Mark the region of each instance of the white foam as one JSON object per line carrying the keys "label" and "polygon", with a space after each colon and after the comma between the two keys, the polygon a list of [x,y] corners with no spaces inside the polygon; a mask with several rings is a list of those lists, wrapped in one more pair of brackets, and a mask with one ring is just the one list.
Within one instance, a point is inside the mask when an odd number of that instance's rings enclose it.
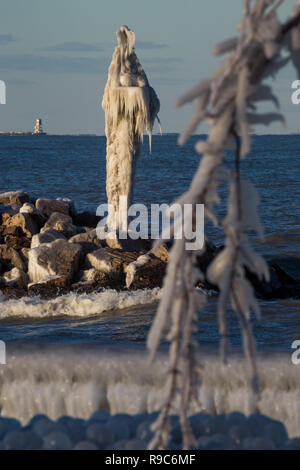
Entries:
{"label": "white foam", "polygon": [[82,294],[71,293],[51,299],[44,300],[39,297],[24,297],[20,299],[13,299],[5,300],[3,296],[0,299],[0,320],[13,317],[24,318],[35,318],[37,319],[51,317],[69,316],[74,317],[86,317],[95,315],[99,315],[105,311],[122,309],[138,305],[150,304],[160,299],[161,289],[155,288],[128,292],[124,291],[119,292],[115,290],[109,289],[98,293]]}

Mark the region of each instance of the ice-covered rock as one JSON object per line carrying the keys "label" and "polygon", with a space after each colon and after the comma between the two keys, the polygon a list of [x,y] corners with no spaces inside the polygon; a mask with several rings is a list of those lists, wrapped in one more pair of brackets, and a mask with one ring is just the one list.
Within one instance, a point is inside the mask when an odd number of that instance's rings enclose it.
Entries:
{"label": "ice-covered rock", "polygon": [[70,282],[78,267],[81,249],[80,245],[69,243],[61,238],[50,243],[44,244],[30,250],[29,255],[28,273],[31,281],[38,282],[49,276],[53,276],[57,275],[62,276],[66,276]]}
{"label": "ice-covered rock", "polygon": [[65,237],[69,238],[77,234],[77,229],[75,225],[73,224],[72,219],[69,215],[63,213],[57,212],[53,212],[41,230],[42,233],[48,229],[51,228],[58,231],[62,232]]}
{"label": "ice-covered rock", "polygon": [[88,254],[86,258],[86,264],[89,269],[91,267],[106,273],[122,273],[125,267],[130,263],[136,260],[139,254],[130,252],[122,252],[118,250],[113,250],[109,248],[101,248]]}
{"label": "ice-covered rock", "polygon": [[4,272],[3,278],[6,284],[10,287],[25,288],[27,285],[29,281],[28,275],[21,269],[14,267],[13,269],[5,273]]}
{"label": "ice-covered rock", "polygon": [[63,233],[59,231],[52,228],[48,228],[42,232],[33,236],[31,242],[31,248],[35,248],[41,245],[46,243],[50,243],[58,239],[66,240],[66,238],[63,234]]}

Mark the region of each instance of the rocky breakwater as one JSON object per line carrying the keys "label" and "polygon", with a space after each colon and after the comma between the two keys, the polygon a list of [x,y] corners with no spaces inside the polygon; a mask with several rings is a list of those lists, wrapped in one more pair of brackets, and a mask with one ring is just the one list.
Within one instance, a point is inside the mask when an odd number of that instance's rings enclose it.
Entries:
{"label": "rocky breakwater", "polygon": [[[100,218],[88,212],[77,213],[73,201],[67,198],[47,199],[41,198],[34,200],[21,190],[0,194],[0,289],[7,298],[38,295],[47,298],[70,292],[87,293],[105,288],[122,289],[137,289],[161,287],[169,258],[169,248],[172,243],[164,244],[157,250],[152,249],[151,240],[115,240],[109,239],[101,240],[97,237],[96,228]],[[260,298],[278,298],[299,297],[300,291],[299,279],[287,261],[279,258],[270,262],[271,279],[269,283],[259,281],[250,273],[246,273]],[[205,277],[207,267],[220,250],[207,242],[205,253],[197,255],[197,265],[204,274],[204,278],[197,282],[197,286],[210,289],[217,289],[208,283]]]}
{"label": "rocky breakwater", "polygon": [[147,253],[147,262],[138,268],[129,289],[161,287],[168,259],[168,249],[164,246],[155,251],[151,249],[151,242],[146,240],[125,240],[121,243],[116,240],[101,240],[97,237],[96,228],[100,218],[88,212],[76,213],[73,202],[69,199],[42,199],[32,200],[29,195],[21,191],[0,194],[0,288],[6,297],[17,297],[39,295],[46,298],[73,291],[80,293],[96,291],[102,288],[126,289],[126,270],[128,265]]}

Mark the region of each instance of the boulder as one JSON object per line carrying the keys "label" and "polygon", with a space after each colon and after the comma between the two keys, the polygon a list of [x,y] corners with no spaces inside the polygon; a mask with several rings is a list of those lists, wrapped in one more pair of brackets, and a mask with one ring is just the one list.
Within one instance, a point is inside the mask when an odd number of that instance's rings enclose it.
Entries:
{"label": "boulder", "polygon": [[18,253],[14,248],[2,244],[1,246],[0,244],[0,256],[1,264],[3,265],[3,269],[7,271],[13,269],[11,268],[16,267],[24,271],[25,271],[25,265],[22,259]]}
{"label": "boulder", "polygon": [[61,238],[50,243],[44,244],[30,250],[29,255],[28,273],[31,281],[38,282],[49,276],[66,276],[70,283],[76,271],[77,271],[81,249],[80,245],[69,243]]}
{"label": "boulder", "polygon": [[13,269],[3,274],[3,279],[7,286],[11,287],[24,288],[26,287],[29,281],[29,279],[26,273],[21,269],[14,267]]}
{"label": "boulder", "polygon": [[87,232],[80,233],[74,236],[69,239],[69,243],[73,243],[80,244],[82,248],[82,253],[85,255],[98,249],[102,247],[102,246],[101,242],[97,236],[96,232],[96,228]]}
{"label": "boulder", "polygon": [[260,279],[253,273],[246,269],[245,268],[247,278],[251,283],[255,290],[256,296],[263,299],[273,299],[278,298],[283,299],[292,297],[299,298],[300,296],[300,282],[299,278],[300,266],[300,260],[296,258],[285,258],[281,258],[269,260],[269,265],[270,281],[268,282]]}
{"label": "boulder", "polygon": [[25,203],[20,209],[20,213],[29,214],[34,221],[35,221],[39,228],[40,228],[44,225],[47,220],[47,217],[40,211],[31,203]]}
{"label": "boulder", "polygon": [[94,228],[95,228],[101,219],[100,217],[95,215],[95,214],[85,211],[86,212],[79,213],[74,215],[73,220],[74,225],[83,226]]}
{"label": "boulder", "polygon": [[126,266],[125,265],[126,281],[126,286],[136,289],[153,288],[158,287],[162,287],[163,281],[165,275],[167,264],[166,262],[159,259],[152,254],[148,253],[138,257],[134,262]]}
{"label": "boulder", "polygon": [[68,292],[69,280],[67,276],[54,275],[52,276],[47,276],[42,280],[38,282],[33,282],[28,285],[28,294],[31,296],[40,296],[44,298],[51,298],[57,295],[62,294]]}
{"label": "boulder", "polygon": [[56,212],[55,212],[51,214],[51,215],[41,230],[42,233],[46,230],[50,228],[62,232],[65,237],[69,238],[77,234],[77,230],[75,225],[73,225],[72,220],[72,218],[68,215],[62,213]]}
{"label": "boulder", "polygon": [[39,227],[29,214],[23,213],[18,213],[10,218],[6,223],[6,227],[20,227],[22,230],[25,236],[29,237],[27,238],[32,238],[33,235],[38,233],[39,231]]}
{"label": "boulder", "polygon": [[51,214],[55,212],[59,212],[64,214],[69,215],[70,211],[70,208],[69,203],[61,200],[53,199],[46,199],[39,198],[36,202],[36,208],[40,211],[47,216],[51,216]]}
{"label": "boulder", "polygon": [[66,238],[63,234],[63,233],[54,229],[50,228],[49,228],[44,231],[40,233],[33,236],[31,242],[31,248],[35,248],[41,245],[46,243],[50,243],[58,239],[66,240]]}
{"label": "boulder", "polygon": [[97,270],[107,273],[123,273],[126,266],[136,260],[140,253],[127,252],[123,252],[118,250],[114,250],[109,248],[101,248],[88,254],[86,258],[86,268],[94,268]]}
{"label": "boulder", "polygon": [[18,213],[18,209],[15,207],[11,205],[0,205],[0,215],[1,225],[5,225],[6,223],[12,216],[17,214]]}
{"label": "boulder", "polygon": [[28,194],[22,191],[18,190],[19,191],[11,191],[3,193],[0,194],[0,204],[15,204],[22,205],[27,202],[29,202],[30,198]]}
{"label": "boulder", "polygon": [[69,214],[73,217],[75,214],[76,213],[75,204],[73,200],[69,198],[63,197],[59,197],[55,199],[58,201],[61,201],[67,204],[68,204],[69,208]]}
{"label": "boulder", "polygon": [[29,238],[22,236],[21,237],[12,235],[6,235],[4,239],[4,241],[6,245],[18,250],[22,248],[29,248],[31,243],[29,239]]}

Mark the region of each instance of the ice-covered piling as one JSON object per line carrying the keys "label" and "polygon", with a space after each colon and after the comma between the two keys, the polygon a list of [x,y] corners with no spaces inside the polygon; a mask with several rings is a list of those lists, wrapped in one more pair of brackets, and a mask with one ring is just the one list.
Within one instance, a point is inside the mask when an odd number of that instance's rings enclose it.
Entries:
{"label": "ice-covered piling", "polygon": [[[134,51],[135,35],[127,26],[122,26],[117,32],[118,45],[115,49],[109,69],[102,105],[105,112],[107,144],[106,165],[107,174],[106,179],[106,189],[108,202],[115,210],[108,212],[107,226],[109,230],[116,230],[127,231],[127,209],[131,201],[136,159],[139,154],[143,138],[144,130],[148,133],[151,151],[151,137],[154,121],[159,111],[160,103],[154,89],[150,86],[146,75]],[[120,196],[125,196],[127,200],[126,207],[119,213]]]}

